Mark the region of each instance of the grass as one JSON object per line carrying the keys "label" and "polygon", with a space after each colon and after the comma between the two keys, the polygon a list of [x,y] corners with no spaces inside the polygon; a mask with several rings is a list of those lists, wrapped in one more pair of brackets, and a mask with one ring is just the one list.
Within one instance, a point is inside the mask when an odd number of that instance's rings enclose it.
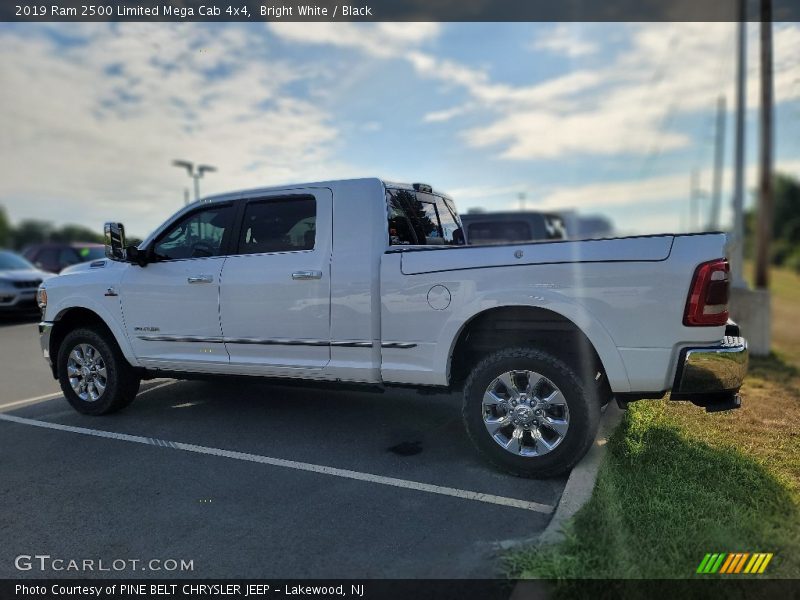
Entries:
{"label": "grass", "polygon": [[[800,275],[790,270],[773,268],[770,273],[770,288],[772,292],[772,336],[773,346],[778,354],[791,364],[800,368]],[[745,274],[752,282],[753,264],[749,263],[745,265]]]}
{"label": "grass", "polygon": [[763,577],[800,578],[800,276],[776,269],[773,273],[773,342],[777,352],[768,358],[752,359],[750,371],[742,390],[743,408],[727,413],[708,414],[690,404],[665,401],[643,401],[632,404],[611,440],[591,499],[568,524],[566,539],[557,545],[520,550],[506,557],[511,576],[526,578],[707,578],[721,576],[695,575],[696,569],[706,552],[772,552],[776,554]]}

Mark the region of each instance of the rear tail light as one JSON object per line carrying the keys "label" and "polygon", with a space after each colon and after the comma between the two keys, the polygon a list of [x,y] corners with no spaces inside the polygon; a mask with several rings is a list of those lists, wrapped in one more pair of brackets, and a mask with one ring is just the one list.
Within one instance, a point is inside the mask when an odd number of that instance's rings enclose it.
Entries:
{"label": "rear tail light", "polygon": [[726,324],[729,316],[728,306],[729,290],[729,262],[725,259],[718,259],[699,265],[695,271],[686,305],[683,322],[684,326],[718,326]]}

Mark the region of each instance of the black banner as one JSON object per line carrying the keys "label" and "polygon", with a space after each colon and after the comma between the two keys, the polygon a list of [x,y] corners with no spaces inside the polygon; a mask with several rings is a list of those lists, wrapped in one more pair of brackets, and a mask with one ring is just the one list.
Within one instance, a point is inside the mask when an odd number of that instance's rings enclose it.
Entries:
{"label": "black banner", "polygon": [[[562,22],[619,21],[637,22],[672,21],[740,21],[741,2],[745,2],[745,19],[754,21],[759,19],[759,0],[351,0],[308,0],[151,0],[74,0],[16,0],[0,7],[0,21],[36,22],[127,21],[151,22],[166,21],[223,21],[246,22],[273,21],[354,21],[377,22],[401,21],[408,22],[438,21],[467,22],[558,21]],[[773,21],[800,21],[800,0],[772,0]]]}
{"label": "black banner", "polygon": [[663,598],[686,600],[732,599],[785,600],[800,598],[800,588],[797,580],[774,580],[713,577],[704,579],[678,580],[449,580],[445,579],[425,580],[128,580],[97,579],[29,580],[0,580],[0,600],[44,599],[51,600],[84,600],[93,598],[107,600],[167,600],[212,598],[260,600],[265,599],[297,599],[301,598],[367,600],[542,600],[566,598],[586,598],[601,600],[614,598],[655,600]]}

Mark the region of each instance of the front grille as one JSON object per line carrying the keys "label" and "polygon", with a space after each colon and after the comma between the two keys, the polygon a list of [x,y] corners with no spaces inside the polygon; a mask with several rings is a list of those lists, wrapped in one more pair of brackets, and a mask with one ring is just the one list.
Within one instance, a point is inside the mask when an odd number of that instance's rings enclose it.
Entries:
{"label": "front grille", "polygon": [[26,289],[37,288],[42,282],[41,278],[36,280],[14,281],[13,284],[15,288],[22,289]]}

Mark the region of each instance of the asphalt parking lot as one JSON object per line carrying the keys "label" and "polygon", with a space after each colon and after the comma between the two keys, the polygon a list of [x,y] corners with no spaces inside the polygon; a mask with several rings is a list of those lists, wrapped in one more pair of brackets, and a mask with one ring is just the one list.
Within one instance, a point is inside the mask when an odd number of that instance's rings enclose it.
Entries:
{"label": "asphalt parking lot", "polygon": [[[62,397],[40,354],[35,320],[0,322],[0,577],[137,577],[450,578],[503,576],[497,543],[531,537],[545,529],[567,479],[540,481],[520,479],[497,472],[477,458],[461,425],[459,397],[400,391],[375,393],[275,385],[256,381],[213,382],[157,380],[143,383],[139,398],[126,410],[103,418],[77,415]],[[122,571],[88,572],[41,570],[36,562],[30,570],[19,570],[15,564],[19,555],[45,555],[62,560],[129,561]],[[164,570],[168,560],[192,562],[192,571]]]}

